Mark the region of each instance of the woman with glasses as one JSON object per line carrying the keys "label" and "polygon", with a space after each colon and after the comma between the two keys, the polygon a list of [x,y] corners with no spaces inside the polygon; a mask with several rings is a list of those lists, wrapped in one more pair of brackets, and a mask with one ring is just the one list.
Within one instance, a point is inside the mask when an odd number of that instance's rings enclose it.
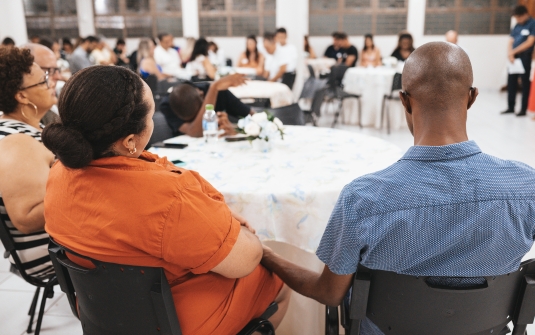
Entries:
{"label": "woman with glasses", "polygon": [[0,110],[4,112],[0,117],[0,152],[2,156],[0,160],[0,216],[8,227],[16,243],[20,243],[25,249],[18,253],[23,263],[28,266],[27,273],[37,277],[47,276],[54,271],[47,252],[48,235],[44,231],[45,221],[43,211],[44,207],[43,203],[46,183],[51,166],[54,161],[54,155],[40,143],[42,126],[40,120],[57,101],[55,93],[55,83],[48,80],[48,74],[39,67],[28,49],[10,48],[1,48],[0,53]]}

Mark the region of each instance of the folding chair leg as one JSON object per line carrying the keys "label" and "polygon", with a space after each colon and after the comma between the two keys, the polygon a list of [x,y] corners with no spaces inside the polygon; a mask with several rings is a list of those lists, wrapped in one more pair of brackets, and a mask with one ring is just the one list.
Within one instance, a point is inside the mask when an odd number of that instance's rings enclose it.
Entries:
{"label": "folding chair leg", "polygon": [[385,105],[386,101],[386,97],[384,95],[383,99],[381,111],[381,124],[380,122],[381,129],[383,127],[384,123]]}
{"label": "folding chair leg", "polygon": [[387,132],[388,135],[390,135],[390,102],[389,102],[387,107],[385,111],[386,113]]}
{"label": "folding chair leg", "polygon": [[37,287],[29,310],[28,315],[30,316],[29,325],[28,323],[27,333],[32,333],[33,331],[32,329],[35,312],[39,296],[41,288],[42,287]]}
{"label": "folding chair leg", "polygon": [[361,102],[360,98],[357,98],[358,104],[358,120],[360,129],[362,129],[363,128],[362,123],[362,111]]}
{"label": "folding chair leg", "polygon": [[52,298],[53,298],[54,294],[53,285],[52,280],[51,280],[44,289],[43,296],[41,301],[41,305],[39,311],[38,318],[35,331],[35,335],[39,335],[41,328],[43,318],[47,299]]}

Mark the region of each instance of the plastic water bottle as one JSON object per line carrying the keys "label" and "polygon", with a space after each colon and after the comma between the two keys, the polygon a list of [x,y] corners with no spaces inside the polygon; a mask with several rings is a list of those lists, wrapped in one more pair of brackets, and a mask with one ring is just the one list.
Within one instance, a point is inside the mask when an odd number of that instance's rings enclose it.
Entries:
{"label": "plastic water bottle", "polygon": [[212,104],[207,104],[205,108],[205,112],[203,118],[203,134],[205,142],[208,144],[216,143],[218,140],[218,118],[216,113]]}

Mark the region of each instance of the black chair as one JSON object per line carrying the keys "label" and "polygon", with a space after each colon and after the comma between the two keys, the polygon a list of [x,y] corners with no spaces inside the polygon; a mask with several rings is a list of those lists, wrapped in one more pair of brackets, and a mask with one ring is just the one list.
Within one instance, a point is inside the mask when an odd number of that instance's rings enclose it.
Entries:
{"label": "black chair", "polygon": [[[150,267],[125,265],[102,262],[76,253],[64,247],[50,239],[49,248],[49,253],[55,268],[61,289],[67,295],[73,314],[80,319],[84,334],[88,335],[99,334],[105,334],[128,335],[132,334],[157,335],[178,335],[182,334],[177,316],[172,294],[163,269]],[[252,320],[238,335],[250,335],[256,331],[262,334],[274,334],[274,329],[272,325],[267,319],[277,311],[277,304],[272,304],[261,318]],[[66,253],[90,262],[95,266],[92,270],[79,265],[68,258]]]}
{"label": "black chair", "polygon": [[316,77],[313,67],[311,65],[307,65],[307,66],[309,73],[309,77],[315,78]]}
{"label": "black chair", "polygon": [[361,114],[361,95],[353,94],[348,93],[343,90],[343,86],[342,81],[346,71],[349,67],[345,65],[337,65],[332,67],[327,82],[327,86],[325,96],[328,102],[338,101],[338,107],[335,113],[334,119],[332,125],[333,129],[338,121],[338,118],[341,112],[342,106],[344,100],[349,98],[353,98],[357,99],[358,103],[358,117],[359,125],[362,129]]}
{"label": "black chair", "polygon": [[287,106],[271,109],[267,110],[276,117],[280,119],[284,125],[290,125],[305,126],[305,115],[297,103]]}
{"label": "black chair", "polygon": [[[15,242],[6,223],[0,215],[0,238],[5,249],[4,258],[8,258],[11,257],[15,265],[12,265],[11,272],[12,272],[18,275],[28,283],[37,287],[28,314],[30,318],[27,330],[27,333],[32,333],[32,329],[34,317],[41,289],[44,288],[44,290],[38,314],[37,323],[35,329],[35,334],[39,335],[46,305],[46,300],[54,297],[54,285],[58,284],[54,273],[42,276],[33,276],[27,273],[25,268],[18,254],[19,248],[24,248],[24,246]],[[5,206],[2,202],[0,205]]]}
{"label": "black chair", "polygon": [[281,79],[283,84],[287,85],[290,89],[291,90],[293,90],[293,87],[295,82],[296,76],[296,72],[286,72],[288,73],[284,73]]}
{"label": "black chair", "polygon": [[[483,283],[453,287],[445,283],[458,281],[458,278],[430,277],[419,277],[397,274],[393,272],[368,269],[360,265],[353,281],[350,304],[343,303],[341,307],[342,323],[348,335],[360,335],[360,324],[365,318],[369,319],[385,333],[390,335],[421,334],[447,335],[456,334],[493,334],[500,335],[509,333],[507,325],[512,321],[514,326],[513,335],[526,334],[527,324],[532,324],[535,316],[535,259],[521,263],[519,270],[506,275],[484,277]],[[327,307],[327,319],[330,323],[326,330],[326,334],[338,334],[338,326],[337,307]]]}
{"label": "black chair", "polygon": [[271,103],[269,98],[241,98],[240,100],[246,105],[255,108],[271,108]]}
{"label": "black chair", "polygon": [[398,91],[402,89],[402,75],[399,73],[395,73],[392,84],[390,94],[383,95],[383,99],[381,113],[381,126],[383,125],[383,121],[386,113],[386,121],[387,133],[390,134],[390,115],[389,110],[386,109],[386,100],[390,101],[395,100],[400,101],[399,94],[398,96]]}
{"label": "black chair", "polygon": [[303,110],[305,117],[306,121],[310,121],[314,126],[317,126],[317,120],[320,115],[320,111],[324,98],[325,93],[318,93],[326,86],[327,80],[325,79],[318,79],[312,76],[305,81],[299,100],[304,99],[311,99],[311,105],[310,110]]}
{"label": "black chair", "polygon": [[173,131],[167,122],[165,117],[163,113],[159,111],[156,111],[153,116],[154,129],[146,148],[150,148],[154,143],[160,142],[173,137]]}

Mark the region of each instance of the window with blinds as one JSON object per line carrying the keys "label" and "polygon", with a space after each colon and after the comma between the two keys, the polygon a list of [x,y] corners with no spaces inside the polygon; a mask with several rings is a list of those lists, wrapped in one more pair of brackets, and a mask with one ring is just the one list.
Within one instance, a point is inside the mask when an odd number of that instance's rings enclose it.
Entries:
{"label": "window with blinds", "polygon": [[309,7],[310,12],[309,17],[309,31],[311,36],[326,36],[330,35],[335,31],[343,31],[350,35],[363,35],[369,33],[376,35],[395,35],[407,28],[407,6],[408,0],[310,0]]}
{"label": "window with blinds", "polygon": [[181,0],[93,0],[95,19],[95,27],[98,35],[103,35],[110,38],[131,38],[154,37],[163,32],[169,33],[177,37],[183,37],[182,21]]}
{"label": "window with blinds", "polygon": [[517,3],[517,0],[427,0],[427,4],[425,22],[425,35],[439,35],[444,34],[450,30],[455,30],[460,34],[507,34],[510,32],[511,14],[512,10]]}
{"label": "window with blinds", "polygon": [[57,39],[65,37],[70,38],[74,38],[79,36],[76,0],[23,0],[25,12],[27,31],[29,37],[36,36]]}
{"label": "window with blinds", "polygon": [[257,35],[263,35],[265,31],[273,31],[276,29],[275,24],[275,6],[276,0],[199,0],[199,24],[200,34],[206,37],[229,36],[236,36],[240,37],[252,34]]}

